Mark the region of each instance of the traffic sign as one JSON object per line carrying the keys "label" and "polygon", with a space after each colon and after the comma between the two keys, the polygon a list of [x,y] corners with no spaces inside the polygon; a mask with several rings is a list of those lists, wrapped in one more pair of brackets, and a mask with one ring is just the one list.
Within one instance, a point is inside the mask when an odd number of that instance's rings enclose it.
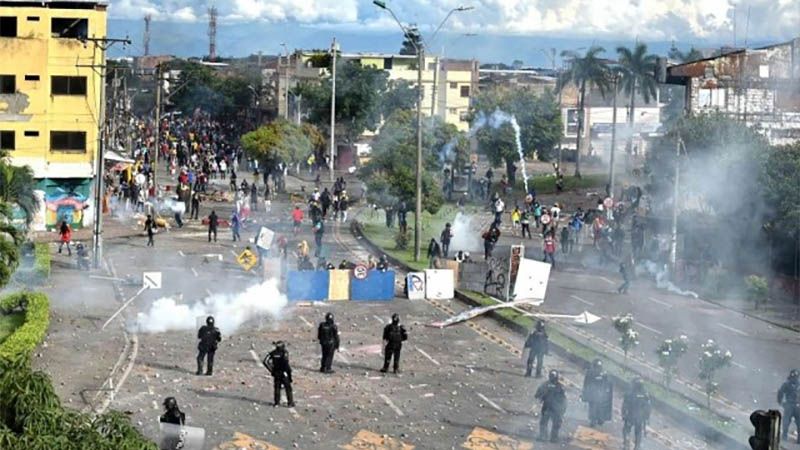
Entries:
{"label": "traffic sign", "polygon": [[258,264],[258,257],[247,247],[243,252],[238,255],[236,260],[239,264],[245,271],[249,271]]}
{"label": "traffic sign", "polygon": [[143,272],[143,287],[150,289],[162,289],[162,272]]}
{"label": "traffic sign", "polygon": [[541,219],[542,224],[548,225],[551,221],[551,216],[548,214],[544,214],[543,216],[542,214],[540,221]]}
{"label": "traffic sign", "polygon": [[612,208],[614,204],[614,200],[610,197],[608,197],[604,199],[603,204],[605,207],[606,208]]}
{"label": "traffic sign", "polygon": [[354,269],[354,275],[357,279],[362,280],[366,278],[368,274],[368,269],[366,266],[359,264]]}

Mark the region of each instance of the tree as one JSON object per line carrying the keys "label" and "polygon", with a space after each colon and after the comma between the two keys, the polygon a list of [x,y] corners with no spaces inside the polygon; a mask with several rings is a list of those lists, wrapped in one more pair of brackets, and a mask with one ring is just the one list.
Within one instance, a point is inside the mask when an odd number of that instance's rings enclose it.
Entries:
{"label": "tree", "polygon": [[679,61],[680,63],[684,63],[698,60],[703,58],[704,56],[701,52],[692,46],[688,52],[683,52],[675,47],[673,46],[668,53],[668,56],[670,59]]}
{"label": "tree", "polygon": [[581,144],[585,113],[585,100],[587,88],[596,87],[604,97],[608,89],[608,79],[606,65],[598,56],[605,51],[603,47],[597,46],[591,46],[583,56],[573,51],[565,51],[560,54],[568,62],[568,68],[560,74],[557,83],[557,92],[571,83],[578,88],[579,93],[578,124],[576,146],[576,160],[575,177],[580,178]]}
{"label": "tree", "polygon": [[682,335],[677,338],[670,338],[663,341],[655,351],[659,361],[659,365],[663,370],[663,379],[665,386],[669,387],[672,381],[678,374],[678,366],[680,358],[688,351],[688,336]]}
{"label": "tree", "polygon": [[280,162],[294,164],[304,161],[312,153],[318,154],[324,147],[324,139],[317,129],[311,124],[297,125],[281,119],[272,122],[242,136],[241,140],[242,146],[248,156],[257,160],[261,166],[271,168]]}
{"label": "tree", "polygon": [[[555,96],[548,90],[541,94],[536,94],[526,88],[510,88],[497,86],[481,91],[474,97],[470,115],[473,127],[477,126],[476,122],[481,116],[486,117],[498,111],[514,116],[520,127],[520,139],[525,157],[537,156],[541,160],[547,161],[553,156],[553,152],[560,141],[562,130],[561,114]],[[494,167],[505,164],[508,180],[513,183],[515,179],[516,164],[520,163],[520,156],[517,150],[515,134],[511,125],[506,123],[495,129],[488,125],[479,129],[476,134],[480,151],[484,152]]]}
{"label": "tree", "polygon": [[630,97],[629,114],[628,118],[629,130],[626,148],[626,161],[630,158],[632,153],[635,116],[635,101],[637,94],[642,96],[646,104],[656,97],[656,86],[655,73],[657,56],[647,53],[647,46],[643,43],[637,43],[633,50],[621,46],[617,48],[619,67],[621,71],[621,84],[623,91]]}
{"label": "tree", "polygon": [[[336,135],[351,144],[366,130],[375,131],[381,123],[382,103],[382,96],[387,90],[388,73],[372,66],[363,66],[354,60],[337,64],[336,105],[335,118],[337,127]],[[331,105],[331,80],[329,76],[320,82],[302,83],[295,88],[295,93],[302,96],[308,112],[309,122],[324,130],[329,130]]]}
{"label": "tree", "polygon": [[[398,110],[388,117],[372,144],[371,159],[360,172],[360,176],[367,184],[370,201],[384,206],[401,200],[413,205],[415,195],[416,177],[415,173],[416,149],[416,116],[411,110]],[[423,135],[423,168],[422,199],[423,209],[432,213],[437,212],[443,201],[440,185],[435,178],[442,166],[439,150],[449,143],[457,139],[458,133],[454,126],[437,120],[432,128],[425,128]]]}
{"label": "tree", "polygon": [[389,80],[387,86],[387,91],[383,94],[382,103],[382,113],[383,117],[389,117],[394,111],[405,109],[413,109],[416,105],[418,98],[416,86],[407,80],[399,79],[397,80]]}
{"label": "tree", "polygon": [[406,31],[399,54],[402,55],[417,55],[417,49],[423,46],[422,38],[418,28],[414,23],[406,28]]}
{"label": "tree", "polygon": [[638,337],[638,332],[633,329],[634,321],[633,316],[629,314],[612,317],[612,322],[615,329],[620,335],[619,342],[624,354],[626,361],[628,356],[629,351],[639,344]]}
{"label": "tree", "polygon": [[164,69],[181,70],[178,81],[170,85],[172,96],[170,100],[177,109],[187,114],[191,113],[198,108],[215,116],[229,118],[234,117],[253,106],[253,93],[250,86],[261,86],[261,80],[253,73],[224,76],[216,72],[211,68],[198,63],[180,60],[168,63]]}
{"label": "tree", "polygon": [[11,165],[5,161],[0,161],[0,201],[4,204],[17,206],[22,212],[24,216],[26,226],[30,224],[39,207],[39,203],[34,193],[35,183],[33,171],[30,167],[26,166],[20,167]]}
{"label": "tree", "polygon": [[748,299],[754,303],[754,308],[757,310],[759,306],[767,301],[769,293],[769,287],[766,278],[755,275],[751,275],[745,278],[745,282]]}
{"label": "tree", "polygon": [[773,147],[768,151],[763,163],[763,171],[760,179],[764,189],[764,196],[773,214],[770,221],[773,227],[787,234],[793,234],[798,232],[798,223],[800,223],[800,141],[790,145]]}
{"label": "tree", "polygon": [[713,395],[718,392],[719,386],[716,380],[718,371],[731,365],[732,355],[730,351],[724,350],[713,340],[709,339],[706,343],[701,345],[701,350],[699,360],[700,371],[699,372],[699,377],[704,383],[704,388],[707,398],[707,407],[710,407],[710,400]]}

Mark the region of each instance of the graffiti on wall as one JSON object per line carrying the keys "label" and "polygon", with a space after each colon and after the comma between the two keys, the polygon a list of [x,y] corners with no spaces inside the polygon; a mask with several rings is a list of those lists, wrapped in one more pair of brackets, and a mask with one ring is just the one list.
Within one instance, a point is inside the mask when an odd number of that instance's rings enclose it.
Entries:
{"label": "graffiti on wall", "polygon": [[91,179],[47,179],[39,181],[39,186],[44,192],[44,224],[46,229],[55,229],[62,221],[66,221],[74,229],[82,228],[87,222],[85,222],[87,208],[89,208],[91,183]]}

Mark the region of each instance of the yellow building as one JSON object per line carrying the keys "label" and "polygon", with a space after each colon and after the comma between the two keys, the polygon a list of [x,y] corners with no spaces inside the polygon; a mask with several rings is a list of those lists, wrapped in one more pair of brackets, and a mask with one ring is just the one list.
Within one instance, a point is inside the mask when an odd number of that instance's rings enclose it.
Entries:
{"label": "yellow building", "polygon": [[[453,124],[461,131],[467,131],[469,127],[467,116],[471,99],[477,87],[478,77],[478,61],[444,59],[434,56],[426,56],[424,69],[422,73],[423,97],[423,114],[430,116],[432,114],[439,116],[447,123]],[[371,66],[388,71],[390,80],[405,80],[416,86],[418,79],[417,56],[411,55],[362,53],[342,54],[343,59],[359,62],[362,66]]]}
{"label": "yellow building", "polygon": [[0,148],[10,156],[13,164],[31,166],[45,204],[34,224],[35,228],[51,227],[64,218],[77,227],[91,224],[93,204],[92,183],[98,146],[98,118],[102,84],[99,67],[104,63],[104,54],[101,48],[89,39],[107,37],[106,3],[95,0],[38,0],[34,2],[14,0],[3,0],[0,4]]}

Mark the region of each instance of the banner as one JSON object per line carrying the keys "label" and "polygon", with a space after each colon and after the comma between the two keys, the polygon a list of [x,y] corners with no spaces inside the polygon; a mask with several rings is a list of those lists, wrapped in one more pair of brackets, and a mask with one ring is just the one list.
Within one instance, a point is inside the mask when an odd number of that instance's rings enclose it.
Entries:
{"label": "banner", "polygon": [[453,272],[450,270],[429,269],[425,270],[426,286],[426,298],[435,300],[450,299],[454,298],[454,281]]}
{"label": "banner", "polygon": [[383,272],[376,270],[371,270],[365,279],[361,280],[354,277],[351,278],[350,287],[350,299],[354,301],[386,301],[394,299],[394,291],[395,271],[389,271]]}
{"label": "banner", "polygon": [[330,270],[328,272],[330,277],[329,282],[328,300],[336,301],[343,300],[349,300],[350,270]]}
{"label": "banner", "polygon": [[520,261],[513,290],[514,300],[521,300],[533,299],[537,300],[544,300],[546,292],[551,268],[550,264],[530,259],[523,258]]}
{"label": "banner", "polygon": [[268,228],[264,227],[261,227],[255,241],[255,245],[260,248],[266,250],[270,250],[271,246],[274,236],[274,232]]}
{"label": "banner", "polygon": [[411,272],[407,274],[406,279],[407,296],[409,300],[421,300],[425,298],[426,288],[426,280],[425,273],[421,272]]}

